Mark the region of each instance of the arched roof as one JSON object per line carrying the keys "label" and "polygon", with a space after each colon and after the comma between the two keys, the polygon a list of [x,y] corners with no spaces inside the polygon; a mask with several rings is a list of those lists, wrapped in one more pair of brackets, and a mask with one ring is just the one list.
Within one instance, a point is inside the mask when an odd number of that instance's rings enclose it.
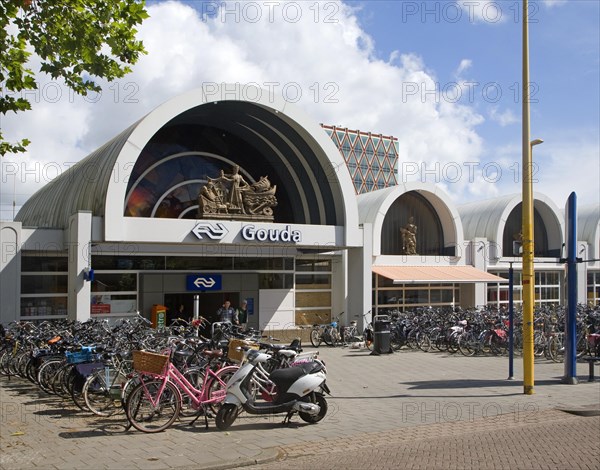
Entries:
{"label": "arched roof", "polygon": [[357,209],[353,186],[346,166],[338,150],[322,128],[295,106],[257,87],[234,84],[211,85],[175,97],[161,105],[40,190],[23,206],[16,219],[28,226],[64,228],[70,216],[78,211],[89,210],[95,216],[104,216],[104,235],[106,240],[126,240],[124,208],[127,189],[127,177],[146,146],[159,131],[174,124],[207,125],[232,134],[252,145],[281,176],[282,182],[294,201],[299,223],[345,226],[346,243],[355,244],[359,238]]}
{"label": "arched roof", "polygon": [[598,259],[598,255],[600,252],[600,206],[592,204],[578,208],[578,225],[577,223],[578,240],[588,242],[593,248],[592,256]]}
{"label": "arched roof", "polygon": [[405,193],[413,191],[417,192],[426,199],[432,205],[440,220],[444,236],[445,245],[453,245],[462,247],[464,240],[462,223],[459,214],[447,194],[438,187],[429,183],[409,182],[395,186],[366,193],[357,196],[358,203],[359,219],[361,224],[368,223],[373,225],[373,256],[381,255],[381,236],[384,220],[388,210],[395,201]]}
{"label": "arched roof", "polygon": [[79,211],[91,211],[94,216],[103,216],[108,182],[113,174],[114,164],[120,152],[137,123],[125,130],[47,184],[28,199],[14,219],[29,227],[52,228],[67,228],[69,217]]}
{"label": "arched roof", "polygon": [[[465,239],[470,240],[478,237],[485,238],[492,242],[502,245],[504,228],[510,214],[522,201],[522,197],[519,193],[487,200],[470,203],[458,206],[464,229]],[[534,207],[540,214],[548,232],[549,244],[560,247],[564,236],[564,217],[551,199],[540,193],[535,194]]]}

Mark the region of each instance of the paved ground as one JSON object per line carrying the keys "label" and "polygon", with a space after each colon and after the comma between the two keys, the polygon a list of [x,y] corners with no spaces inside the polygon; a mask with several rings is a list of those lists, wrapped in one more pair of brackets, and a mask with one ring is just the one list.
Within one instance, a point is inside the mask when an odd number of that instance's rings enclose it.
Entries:
{"label": "paved ground", "polygon": [[[7,470],[29,468],[105,468],[109,469],[230,468],[259,462],[259,468],[270,469],[292,466],[296,468],[557,468],[600,469],[600,382],[587,383],[587,364],[578,364],[579,385],[562,385],[563,365],[542,361],[535,364],[535,395],[523,395],[521,358],[515,358],[515,380],[508,380],[508,358],[480,357],[466,358],[462,356],[403,351],[392,355],[370,356],[368,352],[324,347],[319,350],[328,367],[328,383],[332,391],[328,415],[318,425],[308,425],[296,418],[290,426],[281,426],[283,415],[264,417],[241,416],[227,433],[219,432],[211,421],[208,431],[199,420],[193,428],[183,422],[163,433],[151,435],[124,430],[124,418],[101,419],[87,415],[54,397],[38,392],[26,381],[0,379],[0,468]],[[560,409],[579,412],[574,415]]]}

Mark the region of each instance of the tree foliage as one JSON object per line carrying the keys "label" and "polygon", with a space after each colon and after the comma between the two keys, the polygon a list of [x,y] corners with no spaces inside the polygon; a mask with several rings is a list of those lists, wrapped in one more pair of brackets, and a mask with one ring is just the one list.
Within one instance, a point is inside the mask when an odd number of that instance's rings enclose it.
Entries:
{"label": "tree foliage", "polygon": [[[0,119],[9,112],[21,112],[32,109],[26,91],[37,89],[36,76],[30,61],[33,53],[39,57],[39,71],[47,74],[53,79],[61,79],[75,92],[84,96],[89,92],[100,92],[99,79],[110,81],[122,77],[131,71],[130,65],[134,64],[145,51],[141,41],[136,40],[137,27],[147,16],[144,0],[1,0],[0,8]],[[29,143],[28,139],[11,143],[5,140],[0,125],[0,155],[23,152]]]}

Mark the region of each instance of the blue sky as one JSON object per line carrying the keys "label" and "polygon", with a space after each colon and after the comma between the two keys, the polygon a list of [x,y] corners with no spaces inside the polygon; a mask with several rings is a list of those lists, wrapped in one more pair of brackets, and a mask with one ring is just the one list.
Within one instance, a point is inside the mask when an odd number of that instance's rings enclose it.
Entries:
{"label": "blue sky", "polygon": [[[328,0],[295,2],[277,1],[168,1],[153,1],[148,4],[150,17],[138,30],[148,52],[125,78],[114,83],[102,83],[103,94],[85,98],[72,95],[63,83],[39,74],[40,90],[33,97],[33,111],[2,119],[3,130],[9,139],[28,137],[33,141],[26,155],[2,159],[1,219],[11,219],[14,192],[18,209],[33,192],[163,102],[189,90],[210,83],[233,83],[272,86],[276,93],[300,107],[317,122],[397,136],[400,150],[400,181],[418,180],[438,184],[456,204],[521,192],[521,1],[384,1],[344,2]],[[542,138],[545,142],[534,149],[534,161],[539,165],[533,190],[544,193],[562,209],[571,190],[577,192],[580,205],[600,204],[600,2],[596,0],[547,0],[530,3],[530,79],[536,93],[531,108],[531,138]]]}

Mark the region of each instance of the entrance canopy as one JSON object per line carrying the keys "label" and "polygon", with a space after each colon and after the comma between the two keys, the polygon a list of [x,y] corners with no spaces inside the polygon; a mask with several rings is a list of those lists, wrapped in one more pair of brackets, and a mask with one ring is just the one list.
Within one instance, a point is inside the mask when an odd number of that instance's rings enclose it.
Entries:
{"label": "entrance canopy", "polygon": [[470,266],[372,266],[373,272],[392,280],[397,284],[420,283],[473,283],[477,282],[500,283],[508,282],[508,280],[488,273]]}

